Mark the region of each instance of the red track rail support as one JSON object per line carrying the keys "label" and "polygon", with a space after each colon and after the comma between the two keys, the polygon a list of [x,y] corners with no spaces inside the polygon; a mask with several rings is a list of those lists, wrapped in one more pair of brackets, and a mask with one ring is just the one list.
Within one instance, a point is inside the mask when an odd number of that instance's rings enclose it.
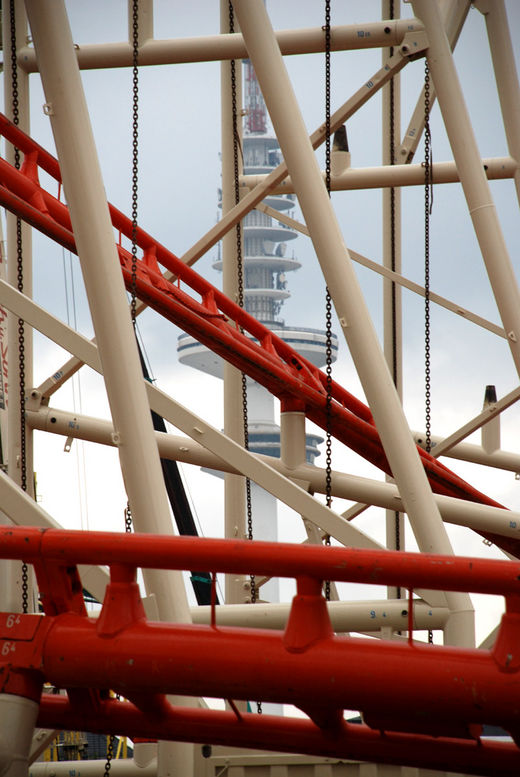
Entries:
{"label": "red track rail support", "polygon": [[[45,680],[68,691],[69,700],[42,698],[40,724],[50,727],[70,726],[138,736],[198,740],[341,756],[362,752],[364,742],[373,741],[374,748],[366,758],[392,761],[390,742],[402,742],[405,734],[414,748],[418,743],[440,760],[445,747],[465,772],[478,769],[475,746],[483,723],[502,726],[519,742],[518,682],[520,673],[520,563],[415,554],[223,540],[36,529],[32,528],[0,528],[0,558],[24,560],[34,565],[46,617],[6,613],[0,619],[0,690],[34,698]],[[504,594],[507,606],[494,651],[441,647],[421,643],[367,640],[334,635],[321,589],[323,579]],[[136,581],[136,567],[168,569],[205,568],[223,572],[296,577],[297,587],[285,632],[219,627],[217,607],[210,627],[147,622]],[[310,716],[312,724],[283,719],[265,720],[258,727],[249,720],[258,716],[232,714],[172,709],[165,696],[169,693],[296,704]],[[89,619],[85,611],[77,569],[77,564],[109,564],[111,579],[98,620]],[[504,775],[513,763],[520,767],[520,751],[512,745],[492,750]],[[343,720],[343,709],[361,709],[368,727],[352,727]],[[121,694],[128,702],[108,702],[109,689]],[[424,758],[412,756],[413,765],[425,764]],[[280,732],[274,739],[269,735],[275,725]]]}

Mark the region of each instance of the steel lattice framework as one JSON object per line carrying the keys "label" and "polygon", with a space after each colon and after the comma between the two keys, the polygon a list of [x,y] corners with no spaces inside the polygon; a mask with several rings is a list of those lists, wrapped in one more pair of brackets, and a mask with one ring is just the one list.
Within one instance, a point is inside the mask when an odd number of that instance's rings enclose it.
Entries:
{"label": "steel lattice framework", "polygon": [[[9,313],[8,473],[0,472],[0,505],[8,524],[0,530],[0,557],[6,581],[0,616],[0,718],[8,721],[0,735],[0,770],[10,777],[26,774],[34,728],[83,730],[159,740],[158,773],[194,774],[193,742],[487,775],[517,775],[520,765],[520,699],[518,694],[520,606],[519,514],[476,488],[437,459],[446,452],[518,472],[518,456],[500,451],[496,421],[520,396],[518,387],[499,400],[489,392],[484,411],[427,453],[423,434],[411,434],[402,404],[401,287],[424,295],[424,288],[402,276],[396,227],[401,217],[399,186],[424,184],[424,169],[412,163],[426,121],[421,97],[401,143],[397,89],[400,71],[426,56],[434,95],[438,101],[455,161],[433,166],[433,182],[460,181],[501,321],[501,327],[431,291],[430,300],[494,333],[508,344],[512,365],[520,373],[520,293],[487,180],[510,177],[519,190],[520,96],[504,1],[475,3],[485,16],[509,156],[481,160],[451,53],[469,11],[469,2],[413,0],[410,19],[395,19],[394,3],[383,2],[383,21],[332,28],[332,51],[381,46],[383,65],[329,117],[333,134],[375,95],[383,94],[385,132],[393,136],[380,168],[355,171],[344,148],[333,150],[331,190],[383,188],[384,262],[380,265],[348,250],[314,153],[325,140],[325,124],[309,136],[284,65],[284,55],[324,51],[323,29],[274,32],[263,2],[232,1],[240,33],[228,34],[229,6],[223,1],[221,35],[173,41],[153,39],[153,0],[137,2],[139,66],[222,60],[222,218],[180,258],[107,201],[79,69],[132,66],[132,48],[128,43],[74,47],[64,1],[15,0],[4,10],[5,110],[0,122],[7,153],[0,161],[0,203],[7,212],[8,280],[0,280],[0,303]],[[368,404],[334,380],[327,398],[327,376],[236,303],[234,226],[254,207],[309,236]],[[136,533],[74,532],[61,527],[20,486],[31,469],[32,433],[35,428],[116,447]],[[137,313],[149,307],[226,361],[223,433],[143,378],[124,287],[137,295]],[[268,174],[241,176],[242,198],[234,201],[229,60],[247,56],[258,80],[285,161]],[[226,472],[225,539],[174,538],[160,458],[184,461]],[[90,341],[31,300],[30,229],[37,230],[79,257],[95,335]],[[301,515],[308,532],[308,545],[245,542],[244,478],[249,478]],[[313,495],[327,492],[326,471],[305,463],[305,424],[309,420],[387,475],[386,483],[334,470],[331,480],[333,496],[358,502],[341,516]],[[281,458],[255,455],[243,447],[239,370],[268,390],[280,402]],[[51,398],[85,364],[102,374],[111,410],[110,423],[48,406]],[[58,159],[32,138],[29,129],[28,76],[39,70]],[[39,386],[32,386],[31,327],[65,348],[72,357]],[[384,276],[384,344],[382,349],[351,262],[354,258]],[[475,646],[472,592],[505,597],[506,610],[498,629],[479,649]],[[507,560],[454,556],[445,522],[469,528],[507,555]],[[388,585],[388,599],[367,603],[361,613],[352,602],[325,602],[323,582]],[[271,577],[294,578],[297,591],[291,605],[247,604],[250,575],[260,582]],[[212,579],[212,607],[189,609],[181,571],[205,570]],[[387,548],[351,522],[368,504],[386,508]],[[223,292],[191,267],[223,239]],[[20,612],[21,561],[32,567],[42,612]],[[298,706],[307,719],[251,714],[244,705],[251,700]],[[282,192],[297,194],[304,224],[271,208],[267,196]],[[153,432],[150,409],[168,421],[186,436]],[[405,514],[420,553],[400,549]],[[494,742],[481,738],[486,725],[502,727],[510,741]],[[421,642],[416,631],[442,629],[445,645]],[[97,618],[88,617],[84,589],[103,602]],[[197,706],[201,696],[227,700],[226,712]],[[216,606],[216,573],[226,575],[226,604]],[[460,441],[483,427],[482,446],[472,452]],[[363,724],[346,722],[344,710],[359,710]],[[330,535],[343,547],[311,547]],[[155,615],[144,613],[142,588]],[[25,44],[28,22],[35,49]],[[136,243],[136,262],[124,242]],[[45,682],[65,693],[45,693]]]}

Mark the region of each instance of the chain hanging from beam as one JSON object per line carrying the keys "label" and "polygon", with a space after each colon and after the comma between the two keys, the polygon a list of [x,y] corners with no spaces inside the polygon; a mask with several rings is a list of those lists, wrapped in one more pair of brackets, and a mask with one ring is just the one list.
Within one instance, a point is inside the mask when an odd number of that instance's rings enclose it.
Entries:
{"label": "chain hanging from beam", "polygon": [[[139,121],[139,73],[138,68],[139,46],[139,8],[138,0],[133,0],[132,5],[132,177],[131,218],[132,222],[131,243],[131,319],[135,335],[136,333],[136,318],[137,296],[136,292],[137,278],[137,246],[138,216],[138,183]],[[130,502],[128,502],[124,512],[125,518],[125,529],[127,533],[132,531],[132,512]]]}
{"label": "chain hanging from beam", "polygon": [[[332,422],[332,304],[330,292],[327,286],[325,298],[326,320],[326,468],[326,504],[329,509],[332,505],[332,436],[331,432]],[[325,157],[326,187],[330,199],[331,192],[331,5],[330,0],[325,1],[325,24],[323,28],[325,35]],[[326,601],[330,600],[331,589],[330,580],[326,580],[324,584]],[[330,546],[331,542],[330,534],[325,535],[325,545]]]}
{"label": "chain hanging from beam", "polygon": [[[234,167],[234,191],[235,205],[239,204],[240,196],[239,171],[239,152],[241,148],[238,126],[237,88],[236,73],[236,62],[233,58],[230,63],[232,104],[233,151]],[[241,222],[238,221],[235,228],[236,236],[236,253],[238,296],[238,305],[244,309],[244,281]],[[247,388],[247,375],[242,371],[241,378],[243,426],[244,434],[244,449],[249,451],[248,405]],[[251,480],[246,477],[246,499],[247,533],[248,540],[253,541],[253,526]],[[252,605],[256,603],[258,594],[255,575],[250,574],[250,596]],[[234,33],[234,14],[232,2],[229,0],[229,32]],[[262,715],[262,703],[257,701],[257,713]]]}
{"label": "chain hanging from beam", "polygon": [[[430,316],[430,220],[432,204],[432,165],[430,119],[430,82],[428,61],[425,57],[424,115],[424,212],[425,234],[424,254],[425,258],[424,267],[425,281],[424,285],[425,291],[425,396],[425,444],[427,453],[431,453],[431,339]],[[428,632],[428,642],[433,645],[433,632],[430,628]]]}
{"label": "chain hanging from beam", "polygon": [[[396,284],[392,280],[391,285],[391,327],[392,359],[391,366],[394,385],[398,388],[397,334],[397,309]],[[395,165],[395,84],[393,76],[389,83],[389,162],[391,166]],[[390,187],[390,233],[391,237],[390,258],[392,272],[396,272],[396,194],[395,187]],[[399,511],[395,511],[394,517],[395,523],[395,550],[401,550],[401,520]],[[389,18],[394,19],[394,2],[391,0],[389,8]],[[397,585],[396,590],[397,599],[401,599],[401,587]],[[389,50],[390,58],[395,53],[392,45]]]}
{"label": "chain hanging from beam", "polygon": [[[25,408],[25,327],[23,318],[18,318],[18,354],[19,376],[20,430],[20,485],[23,491],[27,492],[27,458]],[[15,4],[14,0],[10,0],[10,51],[12,90],[12,106],[13,122],[17,127],[19,124],[19,110],[18,69],[17,60]],[[21,219],[17,217],[16,222],[17,290],[23,294],[24,289],[23,264],[22,227]],[[27,564],[23,562],[22,567],[22,613],[28,613],[28,593],[29,589]],[[20,170],[20,150],[15,146],[14,151],[14,162],[16,170]]]}

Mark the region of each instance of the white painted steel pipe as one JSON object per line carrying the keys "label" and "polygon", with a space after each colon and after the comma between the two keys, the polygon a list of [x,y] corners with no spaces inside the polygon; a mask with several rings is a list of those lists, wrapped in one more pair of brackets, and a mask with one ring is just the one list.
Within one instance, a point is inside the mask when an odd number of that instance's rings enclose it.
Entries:
{"label": "white painted steel pipe", "polygon": [[[520,160],[520,90],[510,32],[504,0],[481,0],[474,5],[484,14],[502,114],[509,152],[516,160]],[[514,177],[518,201],[520,202],[520,172],[517,167]]]}
{"label": "white painted steel pipe", "polygon": [[[396,630],[408,630],[408,602],[404,600],[382,600],[328,602],[327,606],[333,629],[337,634],[352,631],[360,632],[375,631],[388,626]],[[246,605],[219,606],[216,610],[216,618],[217,626],[234,626],[252,628],[284,630],[292,603],[258,603],[253,607]],[[414,629],[439,629],[443,628],[449,616],[448,608],[430,606],[417,598],[414,602]],[[209,624],[211,620],[211,609],[208,605],[192,608],[193,623]]]}
{"label": "white painted steel pipe", "polygon": [[[103,772],[106,761],[94,759],[95,760],[71,761],[36,762],[31,765],[25,777],[71,777],[71,774],[81,774],[81,777],[99,777]],[[140,766],[132,759],[113,759],[110,764],[110,777],[157,777],[157,763],[156,758],[145,766]]]}
{"label": "white painted steel pipe", "polygon": [[281,446],[280,450],[282,463],[290,470],[306,463],[306,446],[305,423],[306,419],[303,412],[295,411],[282,411],[280,415],[280,440]]}
{"label": "white painted steel pipe", "polygon": [[[61,0],[45,3],[27,0],[26,6],[39,62],[50,117],[63,177],[63,181],[88,297],[112,415],[122,470],[137,530],[168,534],[172,532],[170,513],[154,433],[117,253],[96,149],[64,4]],[[148,591],[156,594],[161,618],[172,622],[190,620],[182,577],[152,574],[147,582]]]}
{"label": "white painted steel pipe", "polygon": [[[26,7],[35,46],[62,174],[63,182],[85,284],[115,430],[122,472],[137,531],[172,534],[171,517],[138,353],[127,301],[91,125],[63,0],[40,1],[26,0]],[[189,622],[190,616],[182,574],[144,569],[143,576],[147,592],[155,595],[160,619],[169,622]],[[190,744],[170,743],[159,747],[159,775],[172,773],[172,764],[186,777],[193,775],[193,748]]]}
{"label": "white painted steel pipe", "polygon": [[[520,531],[520,512],[511,511],[440,495],[433,496],[445,522],[468,527],[476,530],[487,531],[518,538]],[[113,428],[110,422],[50,408],[42,408],[39,412],[29,411],[27,415],[28,423],[35,429],[108,445],[113,445],[112,434]],[[396,486],[385,482],[351,475],[333,470],[332,489],[333,496],[395,510],[403,510],[402,501]],[[156,432],[157,443],[161,456],[205,468],[237,473],[237,469],[189,438]],[[257,454],[256,457],[287,477],[304,484],[314,493],[325,493],[325,470],[305,463],[290,465],[276,458]],[[504,460],[509,456],[509,469],[514,472],[520,471],[520,455],[496,452],[487,457],[479,446],[460,444],[449,452],[464,448],[476,449],[473,460],[486,465],[501,455]],[[5,502],[6,513],[15,515],[22,510],[22,502],[13,498]],[[27,520],[29,525],[45,525],[31,519],[32,507],[44,515],[40,506],[32,502],[30,512],[24,508],[22,519],[18,523]],[[482,455],[482,461],[477,461],[478,450]],[[0,496],[2,496],[2,479],[0,475]],[[440,438],[431,437],[433,442]]]}
{"label": "white painted steel pipe", "polygon": [[[393,166],[384,166],[364,168],[351,168],[331,179],[331,191],[339,191],[376,188],[414,186],[424,186],[424,164],[400,164]],[[519,165],[513,157],[482,158],[481,164],[489,181],[513,178],[518,174]],[[455,162],[433,162],[432,169],[433,180],[435,184],[461,182]],[[256,186],[264,183],[267,175],[243,175],[241,179],[241,185],[251,190]],[[295,192],[294,185],[290,176],[270,190],[272,194],[286,194]],[[325,181],[325,173],[321,172],[322,177]]]}
{"label": "white painted steel pipe", "polygon": [[[231,62],[223,61],[220,66],[221,88],[221,129],[222,215],[227,214],[235,205],[233,101],[231,82]],[[224,361],[223,370],[224,433],[239,444],[244,445],[244,422],[242,409],[242,376],[240,370]],[[224,522],[225,538],[246,538],[246,479],[226,472],[224,480]],[[233,228],[222,239],[222,291],[231,299],[238,300],[237,243],[237,229]],[[230,604],[244,603],[249,593],[245,576],[226,574],[225,579],[225,601]],[[241,148],[242,128],[242,60],[236,60],[235,65],[235,77],[236,91],[235,95],[237,142]],[[220,0],[220,17],[221,41],[229,31],[229,0]],[[238,153],[238,174],[242,174],[242,154]],[[244,241],[240,238],[242,249]]]}
{"label": "white painted steel pipe", "polygon": [[414,10],[423,22],[429,41],[427,56],[432,80],[435,86],[438,100],[476,234],[516,368],[520,376],[520,292],[485,174],[481,164],[481,159],[448,41],[440,17],[438,3],[431,0],[411,0]]}
{"label": "white painted steel pipe", "polygon": [[[217,35],[167,40],[148,40],[140,47],[139,64],[143,66],[196,62],[203,62],[247,58],[247,52],[241,33],[232,35]],[[398,46],[408,31],[421,29],[421,24],[412,19],[400,21],[390,20],[332,27],[332,51],[373,48],[391,45]],[[132,67],[132,49],[128,42],[113,43],[80,45],[76,50],[77,59],[80,69]],[[306,28],[308,29],[284,30],[276,32],[276,37],[284,56],[324,51],[324,36],[321,28]],[[28,73],[37,72],[38,66],[34,49],[26,46],[19,53],[19,65]]]}
{"label": "white painted steel pipe", "polygon": [[[402,403],[402,287],[389,278],[383,278],[383,348],[386,361],[399,397]],[[384,268],[402,274],[401,239],[401,193],[400,188],[394,186],[382,189],[382,216],[383,232],[382,251]],[[401,87],[400,73],[382,88],[382,160],[385,168],[393,168],[397,161],[396,152],[400,142],[401,132]],[[405,550],[405,526],[402,514],[394,510],[387,510],[385,514],[386,546],[391,550]],[[382,0],[382,17],[387,18],[393,5],[389,0]],[[387,595],[390,600],[400,595],[397,586],[388,586]],[[382,63],[384,66],[393,52],[389,49],[382,49]],[[399,3],[395,15],[400,16]]]}
{"label": "white painted steel pipe", "polygon": [[245,40],[287,165],[295,185],[296,193],[338,315],[339,321],[355,362],[389,461],[410,519],[417,533],[419,543],[423,550],[450,554],[452,550],[410,434],[404,414],[385,362],[346,247],[324,186],[308,135],[265,9],[261,3],[249,3],[244,0],[235,0],[234,4]]}
{"label": "white painted steel pipe", "polygon": [[27,777],[28,759],[35,725],[40,706],[36,702],[24,697],[0,693],[0,774],[4,777]]}

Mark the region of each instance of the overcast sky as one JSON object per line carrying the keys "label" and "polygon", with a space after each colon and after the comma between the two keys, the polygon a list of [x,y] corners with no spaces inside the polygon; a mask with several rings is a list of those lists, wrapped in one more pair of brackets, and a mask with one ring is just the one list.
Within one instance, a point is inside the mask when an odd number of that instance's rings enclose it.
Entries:
{"label": "overcast sky", "polygon": [[[220,183],[220,68],[218,63],[140,68],[140,118],[139,223],[179,256],[213,225],[217,217],[217,189]],[[500,397],[519,383],[505,342],[434,306],[432,310],[432,433],[446,436],[480,411],[486,383],[495,383]],[[36,465],[41,503],[63,525],[89,528],[123,527],[124,498],[115,452],[75,443],[70,454],[63,453],[63,439],[38,436]],[[498,316],[459,185],[435,187],[431,246],[433,290],[498,323]],[[109,201],[131,214],[131,74],[129,70],[83,72],[83,79]],[[497,101],[483,15],[471,8],[456,51],[456,62],[482,157],[508,155]],[[139,325],[156,383],[220,428],[220,382],[178,364],[176,350],[177,329],[149,311],[141,317]],[[35,299],[88,335],[92,332],[76,259],[38,235],[35,239]],[[281,312],[288,324],[323,328],[325,319],[322,277],[310,241],[302,236],[290,245],[303,268],[287,276],[292,296]],[[334,193],[332,198],[348,246],[378,262],[381,258],[381,196],[378,191]],[[406,291],[404,295],[405,379],[404,405],[412,428],[424,427],[423,301]],[[126,39],[126,1],[67,0],[74,40],[78,44]],[[203,0],[190,4],[155,0],[155,37],[164,38],[212,34],[219,30],[218,0]],[[309,133],[324,120],[324,73],[323,54],[285,58]],[[422,284],[424,280],[424,192],[418,187],[403,190],[403,274]],[[376,96],[347,124],[353,168],[381,164],[380,97]],[[333,111],[380,67],[380,50],[334,53],[332,57],[332,105]],[[200,520],[209,535],[222,532],[221,482],[190,467],[182,467]],[[520,485],[511,473],[502,474],[444,459],[449,467],[510,508],[520,509]],[[101,381],[84,369],[72,395],[70,386],[54,396],[52,404],[92,415],[108,415]],[[323,4],[315,0],[267,1],[274,28],[322,26]],[[518,205],[511,180],[490,183],[515,270],[519,264]],[[358,2],[332,2],[332,24],[378,20],[380,2]],[[37,76],[31,76],[32,136],[50,150],[54,149],[50,125],[41,108],[44,100]],[[423,80],[424,62],[420,59],[402,71],[403,133]],[[35,384],[46,378],[68,357],[38,336],[35,351]],[[358,274],[377,329],[381,333],[381,280],[361,268]],[[362,398],[362,391],[346,346],[342,343],[334,378]],[[432,145],[434,162],[453,159],[438,107],[432,113]],[[499,555],[465,530],[449,528],[456,551],[481,555]],[[334,446],[333,467],[373,477],[376,471],[340,446]],[[502,438],[504,450],[516,450],[519,428],[518,410],[505,413]],[[294,542],[304,536],[298,521],[285,509],[281,510],[280,537]],[[361,527],[381,541],[384,535],[382,511],[373,510],[358,519]],[[511,0],[506,3],[518,62],[520,6]],[[218,286],[221,276],[210,267],[217,255],[214,248],[195,267]],[[479,622],[481,637],[493,618],[489,616]],[[403,3],[402,16],[411,16],[411,6]],[[342,511],[349,505],[336,501],[335,510]],[[422,144],[414,161],[422,160]],[[74,301],[70,280],[74,276]]]}

